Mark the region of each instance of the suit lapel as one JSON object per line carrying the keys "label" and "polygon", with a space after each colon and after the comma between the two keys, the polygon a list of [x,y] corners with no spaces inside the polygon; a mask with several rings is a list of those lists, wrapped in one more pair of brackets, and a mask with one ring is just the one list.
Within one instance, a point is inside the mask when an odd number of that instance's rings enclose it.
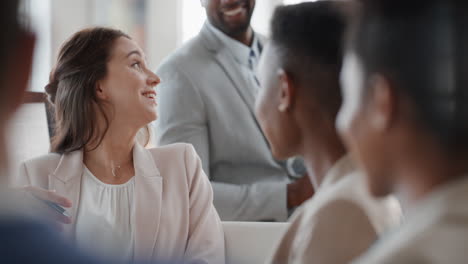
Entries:
{"label": "suit lapel", "polygon": [[148,260],[152,258],[159,230],[162,205],[163,180],[156,165],[153,157],[149,151],[137,143],[134,148],[133,152],[135,171],[135,198],[134,202],[135,244],[135,259]]}
{"label": "suit lapel", "polygon": [[222,48],[225,50],[221,50],[214,56],[217,62],[223,70],[227,76],[234,85],[237,91],[249,110],[254,119],[256,120],[254,110],[255,98],[253,94],[249,89],[249,84],[242,73],[240,68],[234,64],[234,59],[232,55],[226,48]]}
{"label": "suit lapel", "polygon": [[[248,90],[249,85],[243,74],[238,66],[234,64],[235,59],[230,51],[222,43],[209,28],[206,22],[200,33],[201,38],[206,48],[214,54],[214,58],[236,89],[245,104],[249,110],[250,114],[259,130],[261,131],[261,128],[256,118],[254,110],[255,98],[252,92]],[[262,49],[265,42],[264,37],[259,37],[259,43]],[[270,148],[269,143],[262,131],[261,133],[263,138],[268,147]],[[280,164],[283,162],[276,161]]]}
{"label": "suit lapel", "polygon": [[74,232],[76,216],[80,198],[81,180],[81,176],[83,172],[83,151],[76,151],[71,153],[62,155],[58,165],[54,172],[49,175],[49,190],[56,190],[58,194],[60,194],[70,199],[73,207],[67,210],[70,214],[73,220],[73,224],[64,225],[64,229],[65,233],[74,239]]}
{"label": "suit lapel", "polygon": [[256,120],[253,107],[255,102],[255,99],[253,95],[248,89],[249,85],[247,81],[242,73],[240,69],[235,63],[235,59],[227,47],[222,44],[222,43],[216,36],[209,28],[208,24],[205,24],[200,33],[202,39],[204,44],[207,49],[214,53],[214,58],[231,82],[248,108],[253,118]]}

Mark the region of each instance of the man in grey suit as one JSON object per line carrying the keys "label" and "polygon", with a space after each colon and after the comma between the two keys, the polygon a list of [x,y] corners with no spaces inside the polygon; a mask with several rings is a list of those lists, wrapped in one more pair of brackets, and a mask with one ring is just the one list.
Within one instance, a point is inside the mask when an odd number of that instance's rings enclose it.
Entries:
{"label": "man in grey suit", "polygon": [[284,162],[277,161],[273,158],[268,144],[254,116],[253,108],[259,84],[254,71],[265,42],[264,38],[252,30],[250,23],[255,4],[255,0],[201,0],[208,18],[199,35],[190,41],[165,60],[156,72],[163,79],[158,94],[158,101],[160,116],[156,124],[156,137],[158,146],[176,142],[187,142],[193,144],[202,160],[203,168],[211,180],[214,192],[214,204],[223,220],[246,221],[286,221],[290,212],[313,194],[313,190],[307,175],[292,183]]}

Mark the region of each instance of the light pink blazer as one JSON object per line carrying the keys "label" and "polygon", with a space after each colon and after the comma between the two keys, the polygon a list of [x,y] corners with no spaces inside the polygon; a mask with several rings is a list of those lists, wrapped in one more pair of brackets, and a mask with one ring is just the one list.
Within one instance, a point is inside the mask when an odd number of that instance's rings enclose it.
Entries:
{"label": "light pink blazer", "polygon": [[[218,215],[213,205],[213,192],[209,181],[202,169],[201,162],[193,147],[187,144],[174,144],[158,148],[146,149],[137,143],[134,148],[133,153],[135,172],[135,259],[139,260],[166,259],[177,259],[181,258],[216,264],[225,263],[224,252],[224,240],[222,226]],[[82,151],[76,151],[66,155],[48,154],[21,164],[20,173],[14,184],[18,186],[31,185],[53,190],[71,200],[74,206],[68,210],[72,217],[77,214],[77,208],[79,208],[81,180],[84,168]],[[65,233],[73,239],[75,228],[75,224],[65,225]]]}

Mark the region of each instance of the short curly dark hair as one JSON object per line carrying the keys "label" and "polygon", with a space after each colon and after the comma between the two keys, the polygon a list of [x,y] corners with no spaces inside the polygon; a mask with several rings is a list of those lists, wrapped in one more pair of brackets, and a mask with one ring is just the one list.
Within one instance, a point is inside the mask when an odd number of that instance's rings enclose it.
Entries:
{"label": "short curly dark hair", "polygon": [[[341,1],[318,1],[277,7],[274,13],[271,24],[271,42],[278,52],[283,67],[299,82],[305,86],[314,89],[313,94],[318,97],[324,109],[328,111],[335,118],[341,105],[342,98],[339,83],[339,75],[342,64],[343,50],[346,28],[348,21],[345,5],[349,5]],[[314,84],[314,69],[330,72],[327,85]]]}

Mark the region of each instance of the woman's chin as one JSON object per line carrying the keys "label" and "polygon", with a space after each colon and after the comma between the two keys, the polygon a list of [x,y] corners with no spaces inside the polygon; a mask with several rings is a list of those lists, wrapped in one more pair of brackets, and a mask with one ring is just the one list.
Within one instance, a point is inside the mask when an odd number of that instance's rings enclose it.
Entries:
{"label": "woman's chin", "polygon": [[132,117],[132,123],[137,124],[139,128],[143,127],[149,124],[157,119],[157,113],[154,111],[145,111],[145,113],[134,117],[133,119]]}
{"label": "woman's chin", "polygon": [[147,124],[148,123],[150,123],[156,120],[157,120],[158,116],[156,111],[152,111],[148,112]]}

